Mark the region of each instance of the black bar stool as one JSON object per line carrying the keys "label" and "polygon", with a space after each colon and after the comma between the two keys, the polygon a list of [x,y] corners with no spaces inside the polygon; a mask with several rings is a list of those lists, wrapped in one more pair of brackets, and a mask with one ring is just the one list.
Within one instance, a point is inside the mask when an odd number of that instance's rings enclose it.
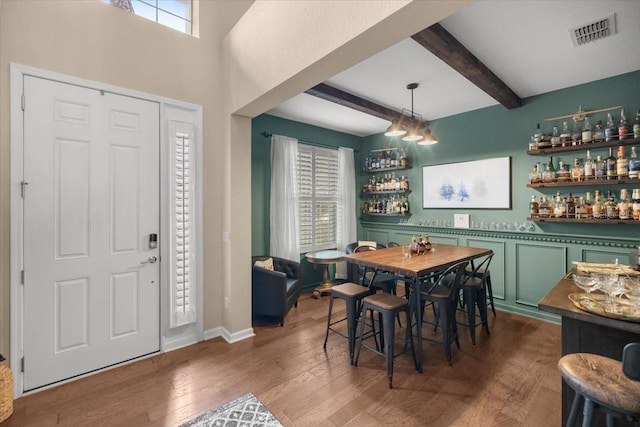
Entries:
{"label": "black bar stool", "polygon": [[[406,312],[406,317],[407,325],[411,325],[409,313],[409,304],[407,299],[388,293],[378,293],[364,298],[362,302],[358,335],[356,344],[354,360],[354,365],[357,365],[358,360],[361,348],[363,346],[380,355],[385,357],[389,388],[392,388],[393,364],[394,359],[397,355],[394,355],[395,317],[402,312]],[[377,312],[381,318],[380,332],[373,331],[365,336],[364,332],[364,328],[367,311]],[[413,340],[413,336],[409,327],[406,334],[404,350],[398,354],[402,354],[406,351],[411,350],[413,357],[415,368],[418,369],[418,367]],[[363,339],[374,337],[378,333],[381,335],[382,351],[364,344]]]}
{"label": "black bar stool", "polygon": [[[460,286],[463,295],[464,307],[466,308],[467,322],[470,333],[472,344],[476,345],[476,327],[481,324],[486,330],[488,335],[490,335],[487,316],[487,280],[489,273],[489,265],[492,259],[493,253],[486,257],[476,266],[469,270],[465,268],[465,277]],[[480,317],[480,323],[476,323],[476,318],[475,311],[477,305]]]}
{"label": "black bar stool", "polygon": [[566,355],[561,358],[558,364],[561,374],[566,384],[574,390],[575,395],[566,426],[573,427],[576,423],[581,400],[584,400],[583,415],[583,427],[587,427],[593,424],[594,409],[598,407],[606,412],[606,426],[614,426],[618,418],[626,418],[636,423],[640,422],[640,343],[631,343],[626,345],[623,351],[622,362],[598,355],[585,353],[575,353]]}
{"label": "black bar stool", "polygon": [[[420,284],[420,293],[418,296],[411,294],[411,298],[420,298],[420,309],[424,310],[426,303],[431,303],[437,306],[436,313],[435,328],[437,329],[438,322],[442,322],[442,341],[448,365],[452,366],[452,360],[451,343],[455,342],[458,348],[460,348],[455,315],[459,288],[464,277],[465,268],[468,263],[467,261],[463,261],[449,267],[443,272],[434,275],[429,279],[433,281],[425,281]],[[429,323],[423,315],[423,323]],[[432,340],[430,339],[423,336],[424,340]]]}
{"label": "black bar stool", "polygon": [[[323,347],[326,351],[327,342],[330,330],[348,339],[348,344],[351,365],[353,361],[355,338],[355,334],[359,312],[361,302],[363,298],[374,293],[374,289],[348,282],[340,285],[332,286],[330,293],[330,299],[328,313],[326,334]],[[332,321],[332,312],[333,302],[336,297],[344,300],[346,305],[347,317]],[[331,327],[346,320],[347,322],[347,336]]]}

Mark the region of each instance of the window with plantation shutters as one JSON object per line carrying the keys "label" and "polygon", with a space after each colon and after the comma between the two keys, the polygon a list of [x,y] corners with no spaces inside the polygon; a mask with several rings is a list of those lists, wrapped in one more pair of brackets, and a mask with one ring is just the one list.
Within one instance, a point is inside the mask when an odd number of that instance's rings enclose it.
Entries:
{"label": "window with plantation shutters", "polygon": [[171,327],[187,324],[195,321],[195,279],[193,234],[193,207],[194,191],[192,178],[193,150],[192,144],[193,128],[188,124],[172,122],[173,148],[173,173],[172,177],[173,197],[172,251],[171,270]]}
{"label": "window with plantation shutters", "polygon": [[300,235],[300,244],[302,252],[335,248],[337,239],[338,189],[338,156],[335,150],[301,144],[298,147],[298,176]]}

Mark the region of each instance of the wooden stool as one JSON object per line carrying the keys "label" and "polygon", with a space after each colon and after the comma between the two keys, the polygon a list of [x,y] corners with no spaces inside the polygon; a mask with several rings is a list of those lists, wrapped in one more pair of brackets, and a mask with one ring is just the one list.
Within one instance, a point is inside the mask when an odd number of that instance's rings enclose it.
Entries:
{"label": "wooden stool", "polygon": [[[408,300],[389,293],[377,293],[363,299],[360,317],[359,330],[358,334],[354,360],[354,365],[357,365],[358,360],[361,348],[363,345],[374,352],[385,357],[389,388],[392,388],[392,384],[394,353],[395,317],[401,312],[406,312],[406,317],[407,325],[411,325],[409,315],[409,305]],[[381,323],[380,330],[382,345],[382,351],[372,347],[363,344],[363,339],[376,335],[375,329],[368,337],[364,335],[364,327],[366,316],[368,309],[372,312],[378,312],[381,317]],[[418,370],[418,366],[413,340],[413,335],[408,327],[405,339],[405,348],[400,354],[410,349],[412,353],[415,366]]]}
{"label": "wooden stool", "polygon": [[[340,285],[332,286],[330,293],[330,299],[328,313],[326,334],[323,347],[325,351],[330,330],[342,336],[345,336],[338,331],[332,328],[332,326],[343,321],[347,320],[347,335],[350,359],[352,365],[353,361],[355,338],[355,334],[359,311],[359,305],[363,298],[374,293],[374,289],[348,282]],[[332,312],[333,302],[336,297],[344,300],[346,305],[347,316],[338,320],[332,321]]]}
{"label": "wooden stool", "polygon": [[567,427],[572,427],[576,423],[581,399],[584,399],[583,418],[583,427],[592,426],[594,410],[596,406],[606,411],[607,426],[614,425],[618,417],[626,417],[636,422],[640,421],[640,377],[638,365],[640,361],[640,343],[633,343],[625,346],[621,362],[599,355],[583,353],[576,353],[563,356],[557,365],[566,384],[575,391],[575,395],[567,422]]}

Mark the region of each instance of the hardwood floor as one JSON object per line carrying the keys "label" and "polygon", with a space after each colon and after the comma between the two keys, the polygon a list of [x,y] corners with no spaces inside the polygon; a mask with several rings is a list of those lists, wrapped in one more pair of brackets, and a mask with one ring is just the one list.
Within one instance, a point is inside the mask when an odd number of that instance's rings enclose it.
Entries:
{"label": "hardwood floor", "polygon": [[[418,426],[560,426],[561,381],[557,366],[560,355],[560,326],[499,311],[495,318],[490,314],[491,336],[477,328],[477,346],[472,346],[467,328],[460,326],[461,350],[453,349],[453,367],[448,367],[441,344],[425,342],[424,373],[415,372],[409,353],[395,359],[393,389],[388,389],[383,359],[363,348],[358,367],[350,366],[345,338],[331,334],[326,353],[322,350],[329,298],[315,299],[303,294],[298,305],[287,316],[284,327],[270,326],[255,327],[256,336],[232,345],[219,338],[146,359],[18,399],[14,404],[14,413],[2,426],[40,426],[57,425],[80,426],[169,426],[178,425],[247,392],[255,394],[285,426],[382,426],[395,425]],[[333,314],[344,314],[344,305],[336,301]]]}

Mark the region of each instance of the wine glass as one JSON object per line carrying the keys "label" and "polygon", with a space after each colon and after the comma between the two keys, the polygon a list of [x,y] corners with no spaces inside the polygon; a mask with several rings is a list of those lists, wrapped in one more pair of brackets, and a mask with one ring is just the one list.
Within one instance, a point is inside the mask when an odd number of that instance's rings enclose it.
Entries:
{"label": "wine glass", "polygon": [[600,283],[598,282],[597,278],[590,274],[577,274],[572,274],[572,278],[575,284],[589,294],[600,287]]}
{"label": "wine glass", "polygon": [[600,284],[600,289],[607,294],[609,298],[609,304],[611,313],[618,313],[617,306],[615,302],[615,298],[623,293],[624,293],[624,286],[618,275],[614,274],[603,274],[598,276],[598,280]]}
{"label": "wine glass", "polygon": [[636,277],[627,277],[622,279],[624,287],[624,293],[626,297],[634,303],[634,313],[636,316],[640,316],[640,278]]}

